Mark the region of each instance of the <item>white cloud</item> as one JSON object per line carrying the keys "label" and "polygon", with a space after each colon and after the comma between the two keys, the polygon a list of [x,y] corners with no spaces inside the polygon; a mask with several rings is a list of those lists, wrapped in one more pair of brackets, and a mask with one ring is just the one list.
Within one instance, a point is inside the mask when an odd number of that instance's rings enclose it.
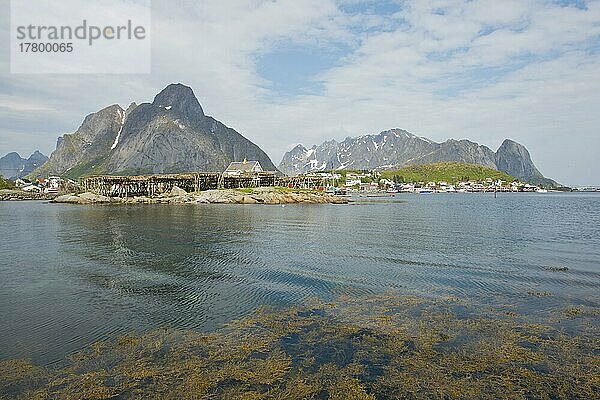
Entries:
{"label": "white cloud", "polygon": [[5,95],[0,94],[0,108],[4,108],[9,112],[20,112],[43,111],[54,111],[48,104],[41,102],[35,102],[30,99],[25,98],[21,98],[17,96],[13,96]]}

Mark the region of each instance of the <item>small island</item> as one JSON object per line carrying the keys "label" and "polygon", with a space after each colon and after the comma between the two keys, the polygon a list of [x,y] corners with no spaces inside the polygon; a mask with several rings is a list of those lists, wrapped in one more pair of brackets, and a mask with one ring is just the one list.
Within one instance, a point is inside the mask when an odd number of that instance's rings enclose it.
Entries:
{"label": "small island", "polygon": [[175,185],[169,192],[154,196],[111,197],[88,192],[77,194],[68,194],[55,197],[51,202],[56,203],[81,204],[272,204],[346,204],[350,201],[346,198],[312,190],[296,190],[279,187],[272,188],[216,189],[189,193]]}

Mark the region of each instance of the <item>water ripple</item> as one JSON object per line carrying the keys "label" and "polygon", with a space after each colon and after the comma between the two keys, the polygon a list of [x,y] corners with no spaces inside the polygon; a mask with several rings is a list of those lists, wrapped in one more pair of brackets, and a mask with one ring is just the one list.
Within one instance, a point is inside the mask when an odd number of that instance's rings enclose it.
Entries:
{"label": "water ripple", "polygon": [[600,196],[580,195],[530,196],[526,195],[478,196],[400,196],[385,201],[343,206],[240,207],[236,205],[164,207],[141,206],[111,207],[74,207],[34,203],[0,203],[0,300],[0,313],[4,320],[0,327],[0,357],[27,357],[42,363],[57,363],[64,355],[93,342],[119,334],[165,326],[209,331],[232,319],[242,317],[262,305],[294,304],[313,297],[330,299],[340,295],[363,296],[388,290],[430,296],[456,296],[483,303],[497,301],[527,304],[533,314],[536,308],[600,303]]}

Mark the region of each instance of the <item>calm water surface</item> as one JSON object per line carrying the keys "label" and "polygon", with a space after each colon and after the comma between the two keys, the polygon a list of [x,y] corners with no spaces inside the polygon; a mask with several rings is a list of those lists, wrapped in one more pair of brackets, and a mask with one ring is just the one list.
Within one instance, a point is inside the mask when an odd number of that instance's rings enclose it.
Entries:
{"label": "calm water surface", "polygon": [[[596,307],[600,304],[600,194],[500,194],[495,200],[491,194],[452,194],[444,195],[404,195],[345,206],[326,205],[246,206],[235,205],[95,206],[52,205],[40,202],[0,202],[0,359],[25,357],[42,364],[59,364],[66,355],[96,341],[135,331],[145,331],[161,326],[210,331],[232,319],[247,315],[261,305],[290,305],[312,297],[331,299],[343,294],[364,295],[389,290],[427,296],[454,296],[482,303],[521,301],[531,314],[542,308],[581,304]],[[568,267],[568,271],[553,271],[555,267]]]}

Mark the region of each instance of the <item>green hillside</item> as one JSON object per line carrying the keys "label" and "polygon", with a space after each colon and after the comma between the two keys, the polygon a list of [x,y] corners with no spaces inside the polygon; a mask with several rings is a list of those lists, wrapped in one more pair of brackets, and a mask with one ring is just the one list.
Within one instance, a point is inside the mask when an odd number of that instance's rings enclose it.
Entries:
{"label": "green hillside", "polygon": [[13,182],[8,180],[4,179],[4,177],[0,175],[0,189],[12,189],[15,187]]}
{"label": "green hillside", "polygon": [[398,170],[390,170],[382,171],[381,176],[385,178],[399,182],[417,182],[444,181],[450,183],[455,183],[459,181],[465,181],[472,180],[481,181],[490,178],[495,180],[499,179],[509,182],[517,180],[508,174],[491,168],[480,165],[462,163],[458,162],[439,162],[441,163],[414,165],[404,167]]}

